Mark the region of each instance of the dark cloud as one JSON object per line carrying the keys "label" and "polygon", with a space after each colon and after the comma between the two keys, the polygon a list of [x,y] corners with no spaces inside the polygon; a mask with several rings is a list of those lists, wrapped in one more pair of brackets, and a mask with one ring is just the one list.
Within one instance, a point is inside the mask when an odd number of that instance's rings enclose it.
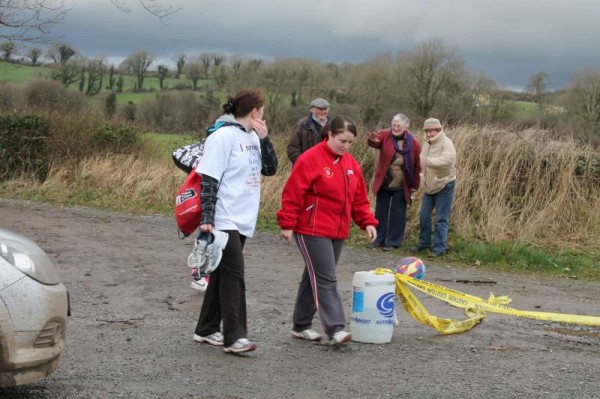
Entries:
{"label": "dark cloud", "polygon": [[167,19],[167,25],[142,10],[135,0],[130,0],[132,13],[124,13],[115,8],[109,0],[76,0],[75,6],[57,32],[63,35],[62,39],[89,57],[102,55],[119,58],[143,49],[161,58],[170,59],[181,52],[192,56],[206,51],[255,56],[268,59],[298,57],[338,62],[358,62],[368,60],[382,53],[396,53],[410,51],[431,38],[441,38],[447,46],[456,47],[470,70],[481,72],[508,87],[524,87],[530,75],[540,72],[548,73],[555,88],[565,86],[576,71],[600,66],[600,53],[589,48],[600,39],[595,19],[600,9],[600,3],[584,0],[542,2],[531,0],[454,0],[424,0],[417,2],[394,0],[371,0],[367,2],[350,2],[339,0],[264,0],[257,2],[242,1],[164,0],[164,4],[182,7],[181,11]]}

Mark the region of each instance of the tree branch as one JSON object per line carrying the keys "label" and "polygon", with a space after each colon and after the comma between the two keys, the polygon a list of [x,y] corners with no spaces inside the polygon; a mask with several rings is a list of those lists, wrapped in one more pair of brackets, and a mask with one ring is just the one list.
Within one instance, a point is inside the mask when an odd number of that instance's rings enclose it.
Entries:
{"label": "tree branch", "polygon": [[11,41],[18,41],[44,43],[49,42],[48,34],[52,26],[62,22],[66,14],[71,9],[66,7],[63,0],[0,0],[0,25],[4,26],[8,28],[0,31],[0,39],[5,39]]}
{"label": "tree branch", "polygon": [[181,8],[176,8],[172,6],[164,7],[159,4],[157,0],[137,0],[147,12],[158,17],[161,22],[165,23],[164,19],[171,15],[172,15],[181,10]]}
{"label": "tree branch", "polygon": [[[62,23],[66,15],[72,8],[65,5],[65,0],[0,0],[0,26],[7,29],[0,29],[0,40],[40,43],[47,43],[51,41],[48,35],[52,27],[57,24]],[[181,10],[181,8],[160,5],[162,0],[137,0],[146,12],[157,17],[162,23],[166,23],[165,19]],[[124,12],[131,12],[131,8],[127,5],[129,0],[109,0],[115,7]]]}

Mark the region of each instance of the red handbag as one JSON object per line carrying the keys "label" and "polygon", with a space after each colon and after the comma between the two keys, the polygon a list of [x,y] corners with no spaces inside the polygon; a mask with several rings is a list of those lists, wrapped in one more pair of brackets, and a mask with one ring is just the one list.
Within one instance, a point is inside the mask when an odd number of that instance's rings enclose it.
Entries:
{"label": "red handbag", "polygon": [[175,201],[174,215],[179,231],[186,237],[192,234],[198,227],[200,223],[202,209],[200,195],[202,177],[193,169],[189,174],[185,181],[178,191]]}

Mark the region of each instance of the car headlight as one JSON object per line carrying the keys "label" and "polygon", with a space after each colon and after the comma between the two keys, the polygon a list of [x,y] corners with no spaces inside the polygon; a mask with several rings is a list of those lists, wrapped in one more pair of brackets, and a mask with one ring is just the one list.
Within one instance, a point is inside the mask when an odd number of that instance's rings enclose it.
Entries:
{"label": "car headlight", "polygon": [[43,250],[36,245],[33,241],[28,240],[23,237],[18,236],[19,240],[12,240],[0,242],[0,256],[19,270],[42,284],[51,285],[60,284],[60,279],[52,261]]}

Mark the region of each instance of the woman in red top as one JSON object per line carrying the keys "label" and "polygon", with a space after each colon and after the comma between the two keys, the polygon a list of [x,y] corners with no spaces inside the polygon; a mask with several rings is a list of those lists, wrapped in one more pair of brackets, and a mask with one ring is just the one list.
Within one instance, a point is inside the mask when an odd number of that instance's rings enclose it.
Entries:
{"label": "woman in red top", "polygon": [[379,150],[380,152],[372,189],[376,197],[376,204],[375,215],[379,222],[377,240],[369,244],[369,248],[381,247],[385,251],[397,248],[402,244],[405,232],[407,206],[411,201],[412,194],[419,189],[421,168],[420,161],[421,143],[408,130],[411,121],[404,114],[398,114],[393,117],[390,129],[370,133],[367,142],[369,146]]}
{"label": "woman in red top", "polygon": [[294,312],[292,337],[317,341],[321,341],[321,335],[311,328],[315,313],[319,312],[319,318],[331,345],[342,345],[350,340],[350,334],[345,331],[345,315],[337,287],[336,268],[344,241],[348,237],[351,219],[366,232],[371,241],[375,241],[377,221],[371,211],[365,181],[359,164],[348,152],[357,134],[356,126],[347,118],[339,116],[332,120],[324,141],[305,152],[296,161],[282,194],[282,208],[277,212],[278,223],[281,229],[280,237],[290,243],[293,234],[306,265],[299,287]]}

